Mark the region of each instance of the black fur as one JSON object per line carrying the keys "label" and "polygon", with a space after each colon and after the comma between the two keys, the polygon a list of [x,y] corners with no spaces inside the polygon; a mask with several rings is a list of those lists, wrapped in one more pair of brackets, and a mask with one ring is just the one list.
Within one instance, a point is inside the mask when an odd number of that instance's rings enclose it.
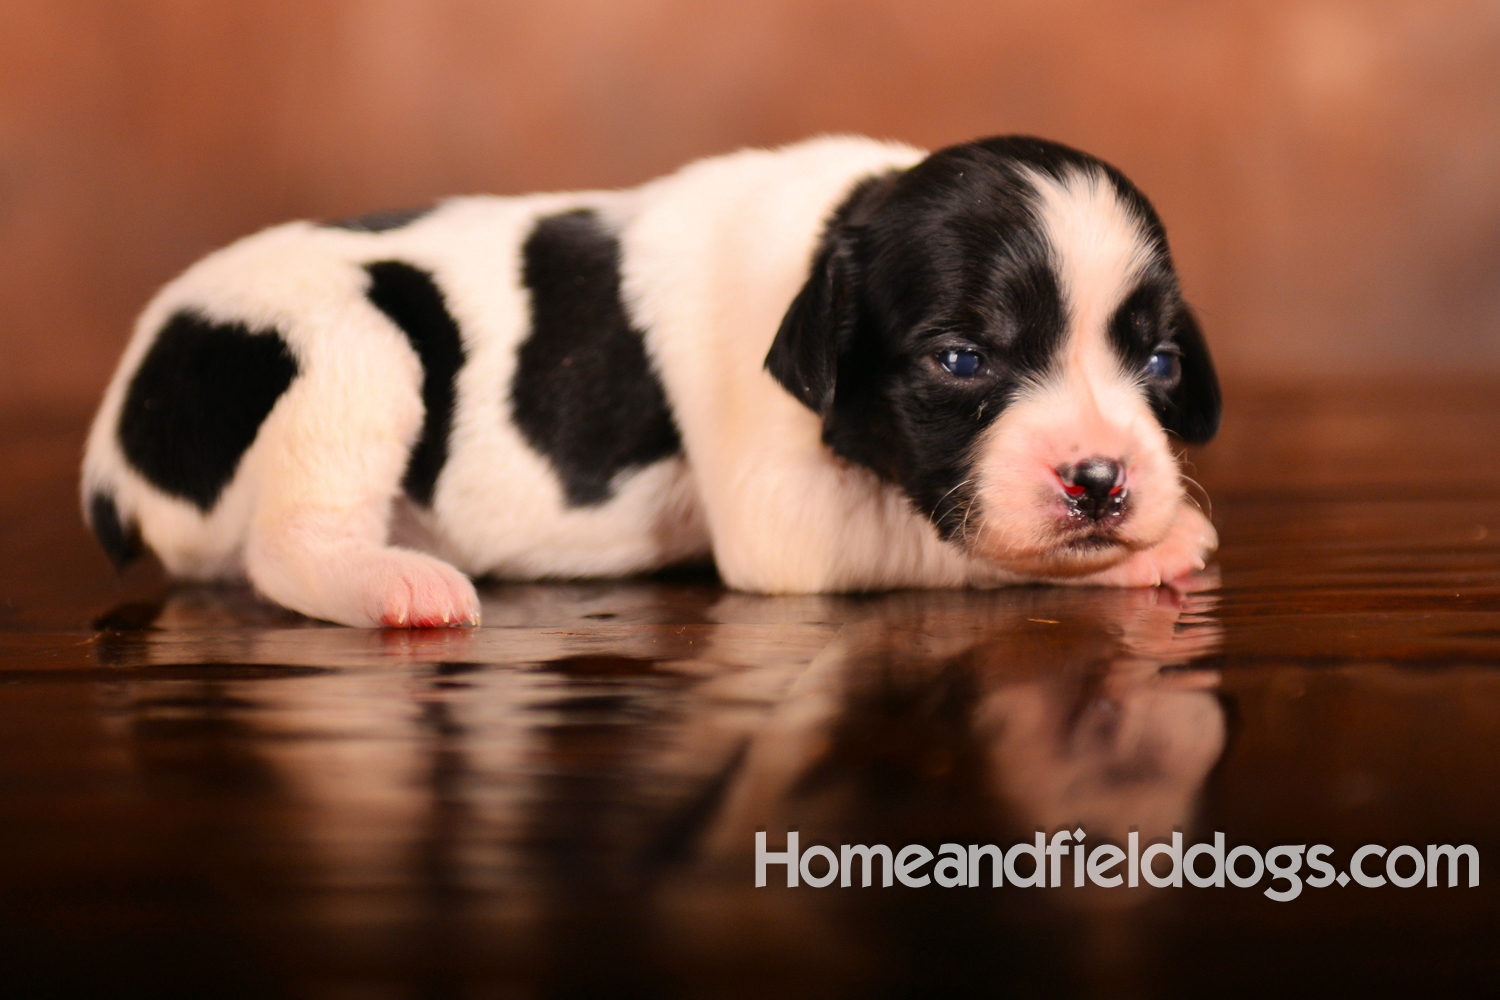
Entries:
{"label": "black fur", "polygon": [[[1037,193],[1025,169],[1061,178],[1073,170],[1102,171],[1140,219],[1158,262],[1135,305],[1153,308],[1149,323],[1112,338],[1126,360],[1141,364],[1162,346],[1181,356],[1181,380],[1174,386],[1149,389],[1163,424],[1189,441],[1205,441],[1218,426],[1218,385],[1201,335],[1180,298],[1161,223],[1145,197],[1118,171],[1085,153],[1030,137],[1001,137],[944,149],[906,171],[870,178],[856,186],[830,220],[813,260],[809,278],[787,312],[766,359],[766,368],[788,391],[823,418],[823,439],[836,453],[900,485],[947,538],[957,534],[971,501],[970,479],[973,441],[1007,406],[1020,386],[1046,373],[1065,334],[1066,315],[1051,250],[1037,211]],[[937,365],[938,353],[975,350],[985,359],[980,376],[958,380]]]}
{"label": "black fur", "polygon": [[447,308],[443,296],[430,273],[400,261],[382,261],[365,265],[371,279],[367,297],[404,332],[423,365],[423,387],[424,421],[420,436],[413,448],[403,480],[403,488],[414,501],[430,506],[438,478],[446,462],[455,400],[455,379],[466,358],[459,329]]}
{"label": "black fur", "polygon": [[117,506],[110,495],[97,491],[89,499],[89,523],[101,547],[117,570],[122,570],[141,554],[143,547],[137,526],[131,524],[127,526],[122,520]]}
{"label": "black fur", "polygon": [[1163,350],[1179,357],[1180,377],[1170,384],[1146,384],[1151,403],[1163,427],[1193,445],[1211,440],[1217,431],[1221,410],[1220,389],[1206,342],[1190,308],[1182,299],[1168,264],[1147,270],[1134,292],[1119,307],[1109,326],[1110,338],[1117,352],[1133,367],[1141,367],[1152,354]]}
{"label": "black fur", "polygon": [[1217,434],[1222,410],[1221,392],[1206,340],[1192,310],[1180,301],[1172,318],[1171,342],[1180,350],[1182,373],[1181,382],[1158,409],[1163,426],[1179,435],[1188,444],[1201,444],[1209,441]]}
{"label": "black fur", "polygon": [[253,330],[240,323],[215,323],[189,311],[178,312],[165,324],[129,384],[117,433],[125,458],[161,491],[190,501],[205,513],[212,509],[269,412],[299,371],[283,338],[274,330]]}
{"label": "black fur", "polygon": [[437,206],[430,205],[416,208],[378,210],[364,214],[323,223],[325,227],[368,233],[383,233],[402,228],[431,213]]}
{"label": "black fur", "polygon": [[622,470],[645,466],[680,452],[680,440],[660,383],[646,355],[642,333],[631,325],[620,296],[619,242],[592,210],[579,210],[540,219],[523,247],[523,279],[531,295],[532,331],[520,348],[511,391],[515,423],[531,446],[548,459],[562,482],[569,506],[599,505],[613,497],[612,480]]}

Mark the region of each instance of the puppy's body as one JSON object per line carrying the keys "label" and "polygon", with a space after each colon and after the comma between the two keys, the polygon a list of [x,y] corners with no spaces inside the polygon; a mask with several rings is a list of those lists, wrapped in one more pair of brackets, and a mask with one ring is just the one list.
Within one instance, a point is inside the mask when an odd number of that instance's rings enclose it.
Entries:
{"label": "puppy's body", "polygon": [[[1164,327],[1133,347],[1112,333],[1127,302],[1150,285],[1154,324],[1183,314],[1155,215],[1098,162],[1048,143],[976,155],[999,164],[1018,229],[977,247],[951,179],[953,156],[860,139],[826,139],[709,159],[633,191],[452,199],[423,214],[274,227],[206,258],[164,289],[144,312],[91,432],[84,468],[85,513],[108,551],[125,558],[143,541],[174,574],[205,579],[246,574],[265,595],[297,611],[349,624],[430,624],[477,620],[478,604],[464,573],[530,578],[629,574],[711,554],[728,585],[770,593],[1001,583],[1043,577],[1149,584],[1201,565],[1213,531],[1184,501],[1161,423],[1193,415],[1131,371],[1160,342],[1191,360]],[[1080,519],[1069,470],[1104,452],[1118,462],[1131,504]],[[1027,267],[1053,274],[1052,293],[1028,287]],[[958,358],[959,376],[933,365]]]}

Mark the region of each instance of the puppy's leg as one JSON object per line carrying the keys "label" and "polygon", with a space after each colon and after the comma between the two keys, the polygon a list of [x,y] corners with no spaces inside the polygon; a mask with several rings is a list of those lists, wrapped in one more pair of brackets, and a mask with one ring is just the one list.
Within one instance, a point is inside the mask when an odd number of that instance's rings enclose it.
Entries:
{"label": "puppy's leg", "polygon": [[423,414],[412,357],[368,349],[359,360],[309,371],[268,418],[255,450],[258,491],[245,545],[245,566],[251,582],[270,599],[309,616],[354,626],[421,627],[479,624],[479,603],[473,586],[461,572],[436,558],[387,544],[392,507]]}
{"label": "puppy's leg", "polygon": [[1217,532],[1206,517],[1192,503],[1184,502],[1180,505],[1177,517],[1165,538],[1155,546],[1136,553],[1124,561],[1104,571],[1059,582],[1089,585],[1128,587],[1152,587],[1167,583],[1204,568],[1208,558],[1218,546]]}
{"label": "puppy's leg", "polygon": [[251,580],[266,597],[309,616],[358,627],[432,627],[479,624],[480,614],[476,591],[467,577],[448,564],[425,554],[382,544],[386,516],[373,504],[357,507],[337,507],[310,503],[255,518],[246,545],[246,565]]}

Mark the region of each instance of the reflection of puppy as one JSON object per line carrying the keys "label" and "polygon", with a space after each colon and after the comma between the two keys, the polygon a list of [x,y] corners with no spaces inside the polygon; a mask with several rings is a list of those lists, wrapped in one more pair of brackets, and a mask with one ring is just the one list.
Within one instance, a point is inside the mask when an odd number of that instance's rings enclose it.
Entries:
{"label": "reflection of puppy", "polygon": [[977,715],[990,744],[997,783],[1003,797],[1042,830],[1080,825],[1096,841],[1104,837],[1122,843],[1128,830],[1137,828],[1146,842],[1187,825],[1200,787],[1223,750],[1225,734],[1223,711],[1211,689],[1218,679],[1209,672],[1146,675],[1110,674],[1074,685],[1036,680],[991,691]]}
{"label": "reflection of puppy", "polygon": [[[933,153],[861,139],[829,139],[706,160],[636,191],[450,200],[428,211],[276,227],[210,256],[167,287],[145,311],[95,422],[84,463],[85,513],[107,551],[124,560],[144,541],[175,574],[204,578],[245,575],[272,600],[314,616],[359,626],[477,622],[480,607],[464,572],[529,577],[624,574],[710,554],[730,586],[775,593],[1000,583],[1031,578],[1149,586],[1200,567],[1216,541],[1211,526],[1184,498],[1167,434],[1203,442],[1219,423],[1219,393],[1205,343],[1180,294],[1162,226],[1147,200],[1116,170],[1085,154],[1041,140],[1003,137]],[[390,544],[397,497],[416,526],[416,550]]]}
{"label": "reflection of puppy", "polygon": [[748,850],[755,830],[801,829],[804,843],[972,837],[994,840],[1081,825],[1093,841],[1122,840],[1133,826],[1146,842],[1188,824],[1202,783],[1224,749],[1225,725],[1213,672],[1162,670],[1214,652],[1221,634],[1211,622],[1184,620],[1206,608],[1209,597],[1140,590],[1081,594],[1053,591],[1022,591],[944,606],[930,594],[895,595],[881,602],[875,622],[853,626],[801,676],[772,721],[757,735],[709,838],[711,852],[734,857]]}

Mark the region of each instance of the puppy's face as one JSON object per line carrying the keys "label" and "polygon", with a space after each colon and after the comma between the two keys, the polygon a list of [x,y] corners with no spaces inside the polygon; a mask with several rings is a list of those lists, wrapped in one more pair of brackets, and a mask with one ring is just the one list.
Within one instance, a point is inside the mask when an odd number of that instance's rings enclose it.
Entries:
{"label": "puppy's face", "polygon": [[772,376],[824,419],[823,439],[840,455],[901,486],[947,540],[1026,574],[1065,576],[1097,571],[1163,539],[1183,498],[1169,433],[1187,442],[1206,442],[1217,429],[1221,398],[1205,342],[1181,296],[1161,223],[1147,201],[1119,172],[1086,154],[1042,140],[1003,137],[941,150],[909,170],[862,181],[830,220],[807,283],[790,308],[765,363]]}

